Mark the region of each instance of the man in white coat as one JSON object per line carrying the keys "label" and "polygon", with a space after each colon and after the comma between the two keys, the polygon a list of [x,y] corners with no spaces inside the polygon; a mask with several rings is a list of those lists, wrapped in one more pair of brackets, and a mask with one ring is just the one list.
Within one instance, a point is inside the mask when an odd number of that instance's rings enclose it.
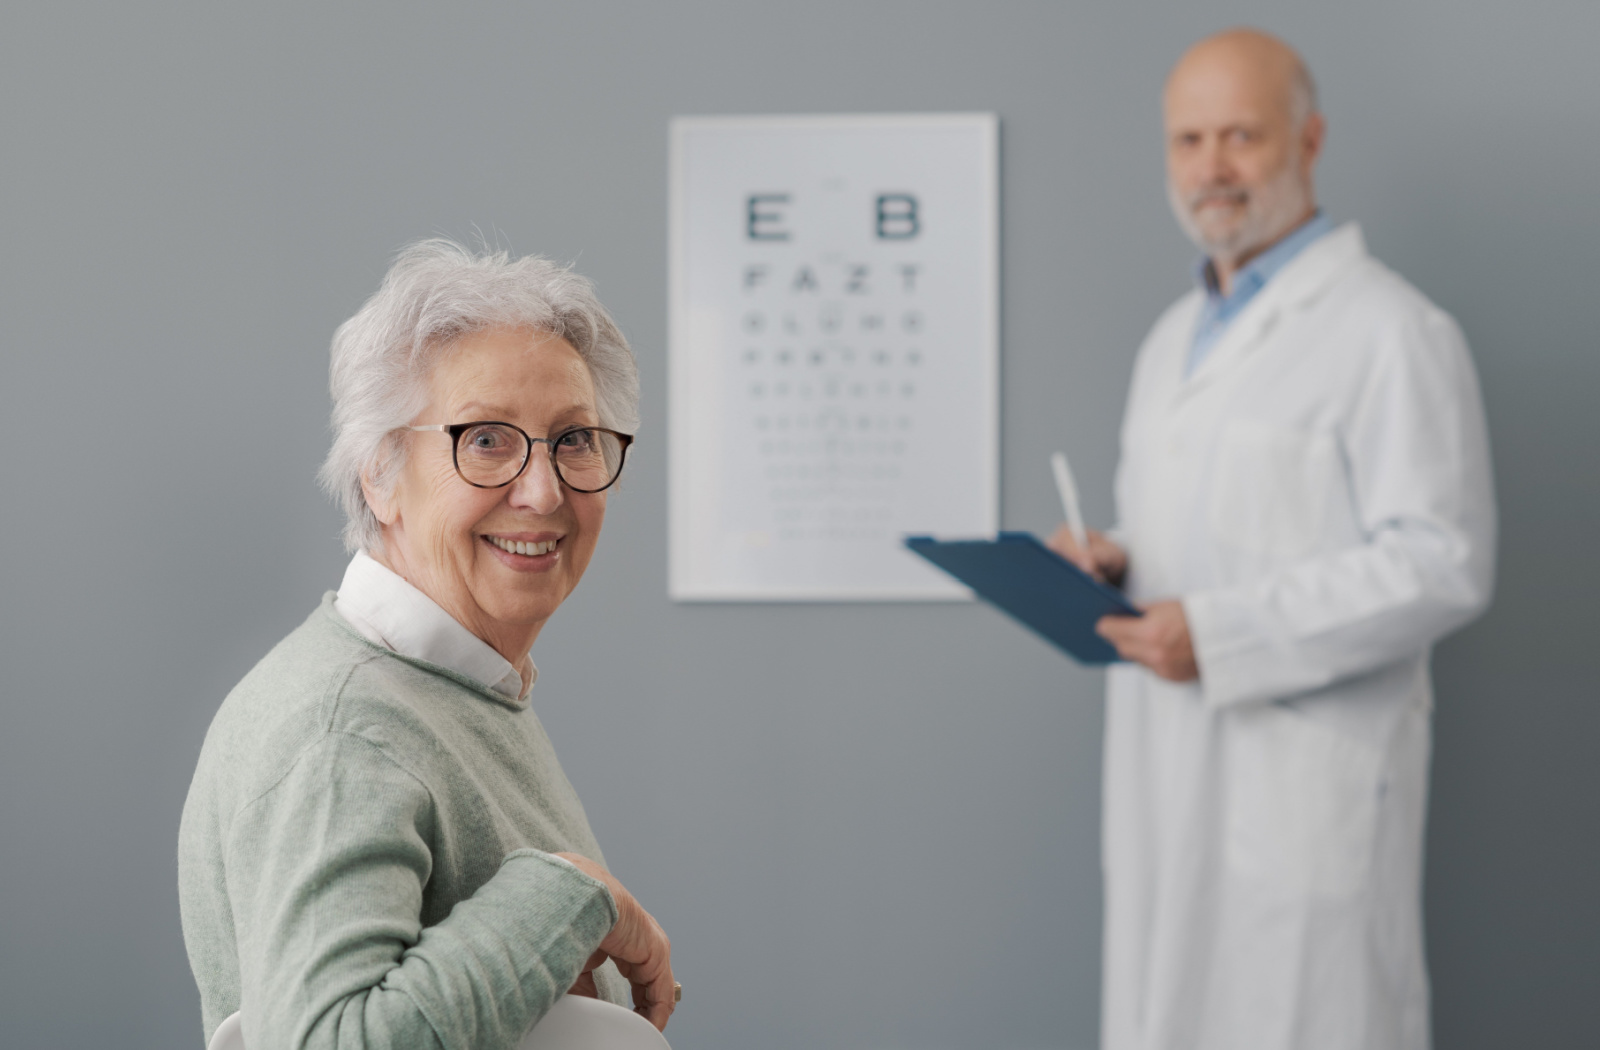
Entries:
{"label": "man in white coat", "polygon": [[1430,646],[1483,611],[1492,590],[1495,519],[1486,429],[1474,369],[1458,325],[1412,286],[1369,255],[1357,225],[1334,226],[1316,208],[1312,178],[1325,132],[1309,75],[1292,49],[1261,32],[1232,31],[1196,44],[1176,65],[1163,93],[1170,199],[1180,223],[1205,254],[1199,285],[1160,316],[1136,359],[1116,485],[1119,526],[1079,551],[1064,528],[1051,541],[1061,552],[1128,589],[1146,615],[1103,620],[1100,628],[1126,661],[1109,672],[1105,765],[1103,1046],[1108,1050],[1419,1050],[1431,1043],[1421,916],[1422,849],[1430,746]]}

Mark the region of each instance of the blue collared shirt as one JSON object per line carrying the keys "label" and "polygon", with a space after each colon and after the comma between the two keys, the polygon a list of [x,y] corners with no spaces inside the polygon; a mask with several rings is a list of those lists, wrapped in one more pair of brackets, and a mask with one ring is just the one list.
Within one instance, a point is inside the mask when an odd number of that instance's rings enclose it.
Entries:
{"label": "blue collared shirt", "polygon": [[1284,266],[1318,238],[1334,229],[1333,223],[1320,211],[1256,258],[1234,275],[1232,291],[1225,296],[1220,292],[1210,261],[1202,258],[1196,266],[1196,279],[1206,297],[1195,328],[1184,375],[1191,376],[1225,332],[1231,322]]}

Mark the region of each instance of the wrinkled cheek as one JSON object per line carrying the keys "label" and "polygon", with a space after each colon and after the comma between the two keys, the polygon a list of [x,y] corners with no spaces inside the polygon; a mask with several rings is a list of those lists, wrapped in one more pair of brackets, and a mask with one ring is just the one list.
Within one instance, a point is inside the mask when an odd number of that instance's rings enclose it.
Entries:
{"label": "wrinkled cheek", "polygon": [[436,554],[441,564],[462,562],[468,564],[472,563],[482,552],[478,551],[470,536],[453,536],[447,533],[441,532],[438,537]]}

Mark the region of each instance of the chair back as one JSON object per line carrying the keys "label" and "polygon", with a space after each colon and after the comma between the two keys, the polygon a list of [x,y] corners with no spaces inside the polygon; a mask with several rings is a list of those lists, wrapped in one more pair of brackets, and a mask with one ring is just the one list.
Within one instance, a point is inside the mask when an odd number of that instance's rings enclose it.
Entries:
{"label": "chair back", "polygon": [[653,1024],[632,1011],[603,1000],[565,994],[529,1032],[518,1045],[517,1050],[671,1050],[669,1043]]}
{"label": "chair back", "polygon": [[[633,1012],[605,1001],[580,996],[566,995],[559,999],[518,1044],[517,1050],[670,1050],[670,1046],[661,1033],[648,1021]],[[209,1041],[207,1050],[247,1050],[240,1025],[240,1015],[236,1012],[223,1021]]]}
{"label": "chair back", "polygon": [[246,1050],[243,1038],[240,1013],[236,1012],[227,1017],[215,1031],[208,1043],[207,1050]]}

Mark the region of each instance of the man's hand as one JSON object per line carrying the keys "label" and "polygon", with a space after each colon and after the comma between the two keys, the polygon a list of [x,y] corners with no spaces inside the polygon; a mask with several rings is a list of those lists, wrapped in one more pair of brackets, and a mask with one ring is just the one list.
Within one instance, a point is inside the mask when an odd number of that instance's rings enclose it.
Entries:
{"label": "man's hand", "polygon": [[1120,586],[1126,573],[1128,560],[1124,550],[1099,532],[1092,530],[1087,531],[1088,549],[1084,550],[1077,543],[1068,526],[1064,524],[1045,542],[1047,546],[1095,578],[1110,583],[1114,586]]}
{"label": "man's hand", "polygon": [[675,1008],[674,982],[670,959],[670,942],[657,922],[610,873],[590,859],[575,853],[555,854],[606,885],[614,900],[619,914],[618,920],[599,948],[587,961],[583,970],[569,992],[593,997],[597,994],[592,971],[609,957],[631,985],[635,1010],[662,1031]]}
{"label": "man's hand", "polygon": [[1199,672],[1182,603],[1173,599],[1142,606],[1145,616],[1104,616],[1096,626],[1097,633],[1109,641],[1124,659],[1141,664],[1160,677],[1175,682],[1195,681]]}

